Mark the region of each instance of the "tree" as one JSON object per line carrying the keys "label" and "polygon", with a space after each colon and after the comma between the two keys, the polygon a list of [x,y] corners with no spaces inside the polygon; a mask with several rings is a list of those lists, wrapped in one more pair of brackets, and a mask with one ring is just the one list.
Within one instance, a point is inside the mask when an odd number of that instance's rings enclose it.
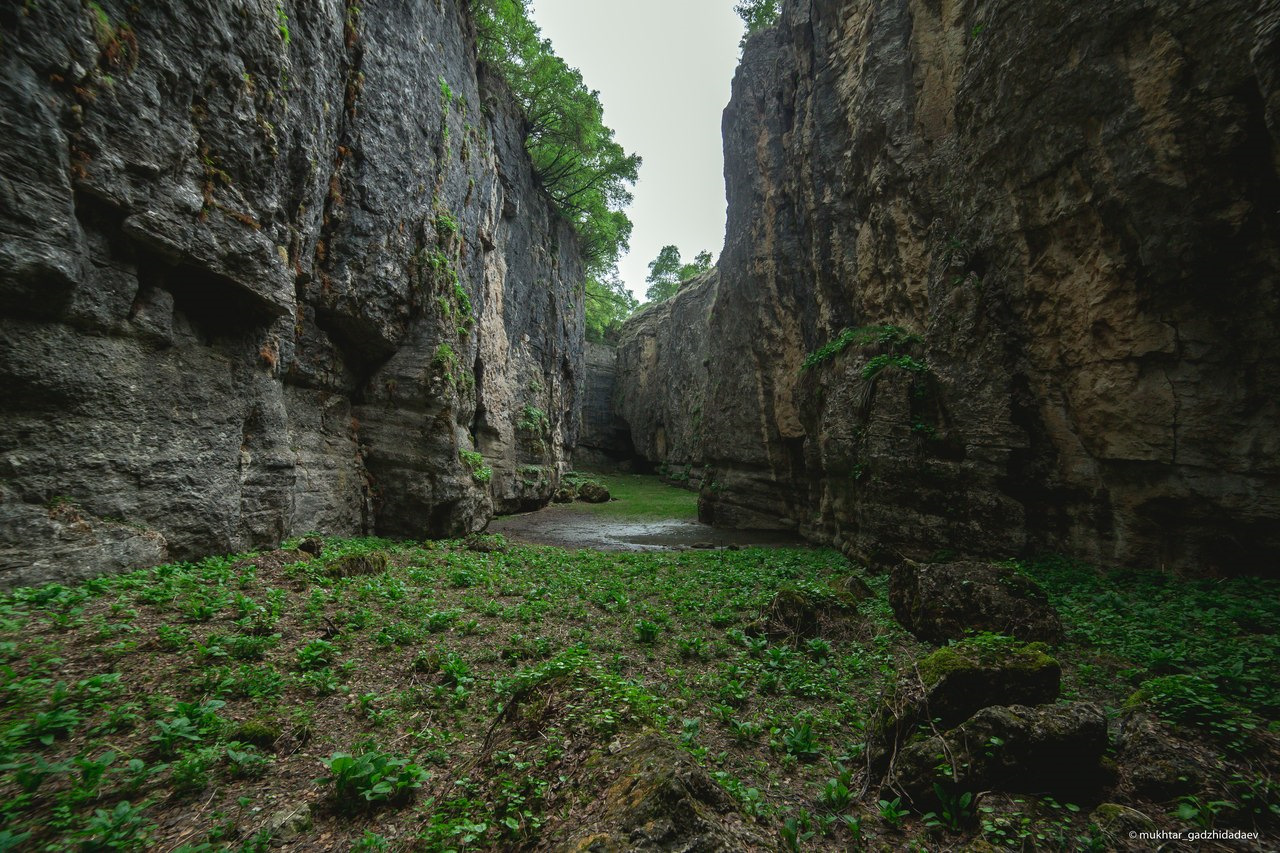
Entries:
{"label": "tree", "polygon": [[679,274],[679,278],[681,282],[687,281],[692,278],[710,269],[712,265],[712,254],[708,251],[702,251],[697,254],[693,262],[681,266]]}
{"label": "tree", "polygon": [[683,283],[710,268],[712,263],[711,253],[707,251],[698,252],[694,261],[688,264],[682,264],[679,249],[674,245],[667,245],[661,249],[656,259],[648,265],[650,272],[645,281],[650,285],[646,292],[646,299],[653,303],[663,301],[674,295]]}
{"label": "tree", "polygon": [[743,20],[746,25],[746,29],[740,44],[744,46],[749,37],[759,31],[770,27],[777,23],[780,13],[779,0],[745,0],[735,6],[734,10]]}
{"label": "tree", "polygon": [[632,223],[622,210],[632,199],[629,187],[637,180],[641,158],[624,150],[614,139],[614,131],[605,125],[598,92],[588,89],[579,71],[567,65],[555,52],[528,15],[528,0],[473,0],[471,7],[475,20],[481,59],[501,74],[521,106],[528,123],[525,144],[537,174],[561,215],[575,226],[589,277],[602,281],[612,275],[622,252],[628,249]]}
{"label": "tree", "polygon": [[585,289],[586,334],[588,340],[599,342],[615,340],[624,320],[634,311],[638,304],[618,278],[614,276],[603,280],[592,277],[587,277]]}

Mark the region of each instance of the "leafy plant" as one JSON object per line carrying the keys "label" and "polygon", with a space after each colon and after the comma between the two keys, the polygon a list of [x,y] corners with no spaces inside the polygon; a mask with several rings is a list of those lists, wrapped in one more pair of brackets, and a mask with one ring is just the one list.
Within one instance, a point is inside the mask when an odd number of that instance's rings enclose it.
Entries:
{"label": "leafy plant", "polygon": [[900,797],[892,800],[880,800],[878,804],[878,812],[881,819],[893,828],[900,828],[909,812],[902,804]]}
{"label": "leafy plant", "polygon": [[349,805],[357,797],[369,804],[380,804],[402,802],[429,777],[427,772],[407,759],[380,750],[369,743],[354,754],[339,752],[322,762],[330,774],[318,780],[316,784],[333,785],[335,797],[340,805]]}
{"label": "leafy plant", "polygon": [[810,721],[806,720],[790,727],[783,735],[782,742],[787,753],[803,760],[807,760],[817,757],[820,753],[820,749]]}
{"label": "leafy plant", "polygon": [[973,809],[974,797],[972,792],[954,792],[935,782],[933,788],[940,804],[940,812],[927,812],[922,816],[927,827],[942,827],[957,833],[974,815]]}
{"label": "leafy plant", "polygon": [[[923,342],[921,337],[901,327],[892,325],[870,326],[844,330],[836,337],[821,347],[807,354],[802,363],[801,370],[809,370],[833,359],[851,346],[877,346],[889,348],[887,355],[897,355],[901,349]],[[863,378],[869,378],[865,373],[865,367]]]}

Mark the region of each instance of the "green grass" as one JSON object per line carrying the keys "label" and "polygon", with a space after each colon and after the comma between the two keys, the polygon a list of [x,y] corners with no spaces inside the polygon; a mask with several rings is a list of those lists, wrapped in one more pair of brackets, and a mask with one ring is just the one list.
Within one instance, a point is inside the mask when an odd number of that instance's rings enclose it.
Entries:
{"label": "green grass", "polygon": [[640,520],[667,519],[696,521],[697,517],[698,494],[694,492],[665,484],[656,476],[632,474],[592,474],[588,477],[602,483],[608,488],[613,500],[603,504],[576,504],[577,508],[614,519],[633,519]]}

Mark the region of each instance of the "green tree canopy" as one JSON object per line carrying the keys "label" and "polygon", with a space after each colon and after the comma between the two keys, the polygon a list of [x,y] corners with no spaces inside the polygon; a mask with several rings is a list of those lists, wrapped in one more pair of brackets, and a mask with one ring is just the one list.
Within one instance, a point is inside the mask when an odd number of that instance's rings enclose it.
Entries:
{"label": "green tree canopy", "polygon": [[636,181],[641,157],[626,152],[614,139],[614,131],[603,124],[603,109],[597,92],[587,88],[580,73],[554,54],[550,41],[543,38],[528,14],[528,0],[471,0],[476,25],[481,59],[499,72],[518,99],[527,120],[526,146],[538,176],[561,214],[575,225],[589,276],[601,283],[612,275],[620,254],[628,248],[632,224],[622,209],[631,201],[630,187]]}
{"label": "green tree canopy", "polygon": [[679,248],[674,245],[666,245],[660,251],[656,259],[648,264],[650,272],[646,279],[649,286],[646,292],[646,299],[651,302],[659,302],[668,299],[677,292],[682,283],[709,269],[712,264],[712,254],[708,251],[699,252],[692,263],[682,264]]}
{"label": "green tree canopy", "polygon": [[587,277],[585,293],[586,335],[588,340],[599,342],[612,341],[616,338],[623,322],[635,309],[638,303],[618,278],[615,276],[604,280],[593,277]]}
{"label": "green tree canopy", "polygon": [[746,25],[746,30],[740,43],[744,45],[750,36],[759,31],[772,26],[777,22],[780,12],[780,0],[744,0],[734,6],[734,11],[741,17]]}

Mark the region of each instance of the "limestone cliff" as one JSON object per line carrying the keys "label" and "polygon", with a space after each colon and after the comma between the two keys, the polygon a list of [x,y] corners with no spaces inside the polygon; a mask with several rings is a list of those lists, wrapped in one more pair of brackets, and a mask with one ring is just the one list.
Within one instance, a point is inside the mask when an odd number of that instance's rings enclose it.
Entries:
{"label": "limestone cliff", "polygon": [[584,375],[579,436],[573,459],[574,465],[583,470],[603,470],[630,466],[634,456],[628,425],[618,417],[614,403],[616,384],[616,347],[604,343],[588,342],[585,346]]}
{"label": "limestone cliff", "polygon": [[574,236],[538,189],[523,147],[523,119],[500,83],[477,69],[471,23],[460,0],[396,0],[374,3],[231,0],[146,3],[43,0],[0,9],[0,119],[6,138],[0,157],[0,585],[59,578],[269,544],[304,530],[420,536],[476,531],[498,510],[546,502],[575,440],[582,367],[582,273]]}
{"label": "limestone cliff", "polygon": [[[700,500],[704,519],[729,524],[781,524],[866,557],[925,556],[940,550],[1003,555],[1044,547],[1107,563],[1228,570],[1273,567],[1280,552],[1280,362],[1272,346],[1280,327],[1276,285],[1280,258],[1280,4],[1247,0],[1178,4],[1132,0],[1072,3],[923,0],[791,0],[778,26],[748,42],[724,121],[729,222],[718,277],[684,290],[668,304],[633,319],[623,334],[619,378],[636,446],[652,460],[707,469]],[[687,405],[670,405],[667,388],[678,388]]]}

